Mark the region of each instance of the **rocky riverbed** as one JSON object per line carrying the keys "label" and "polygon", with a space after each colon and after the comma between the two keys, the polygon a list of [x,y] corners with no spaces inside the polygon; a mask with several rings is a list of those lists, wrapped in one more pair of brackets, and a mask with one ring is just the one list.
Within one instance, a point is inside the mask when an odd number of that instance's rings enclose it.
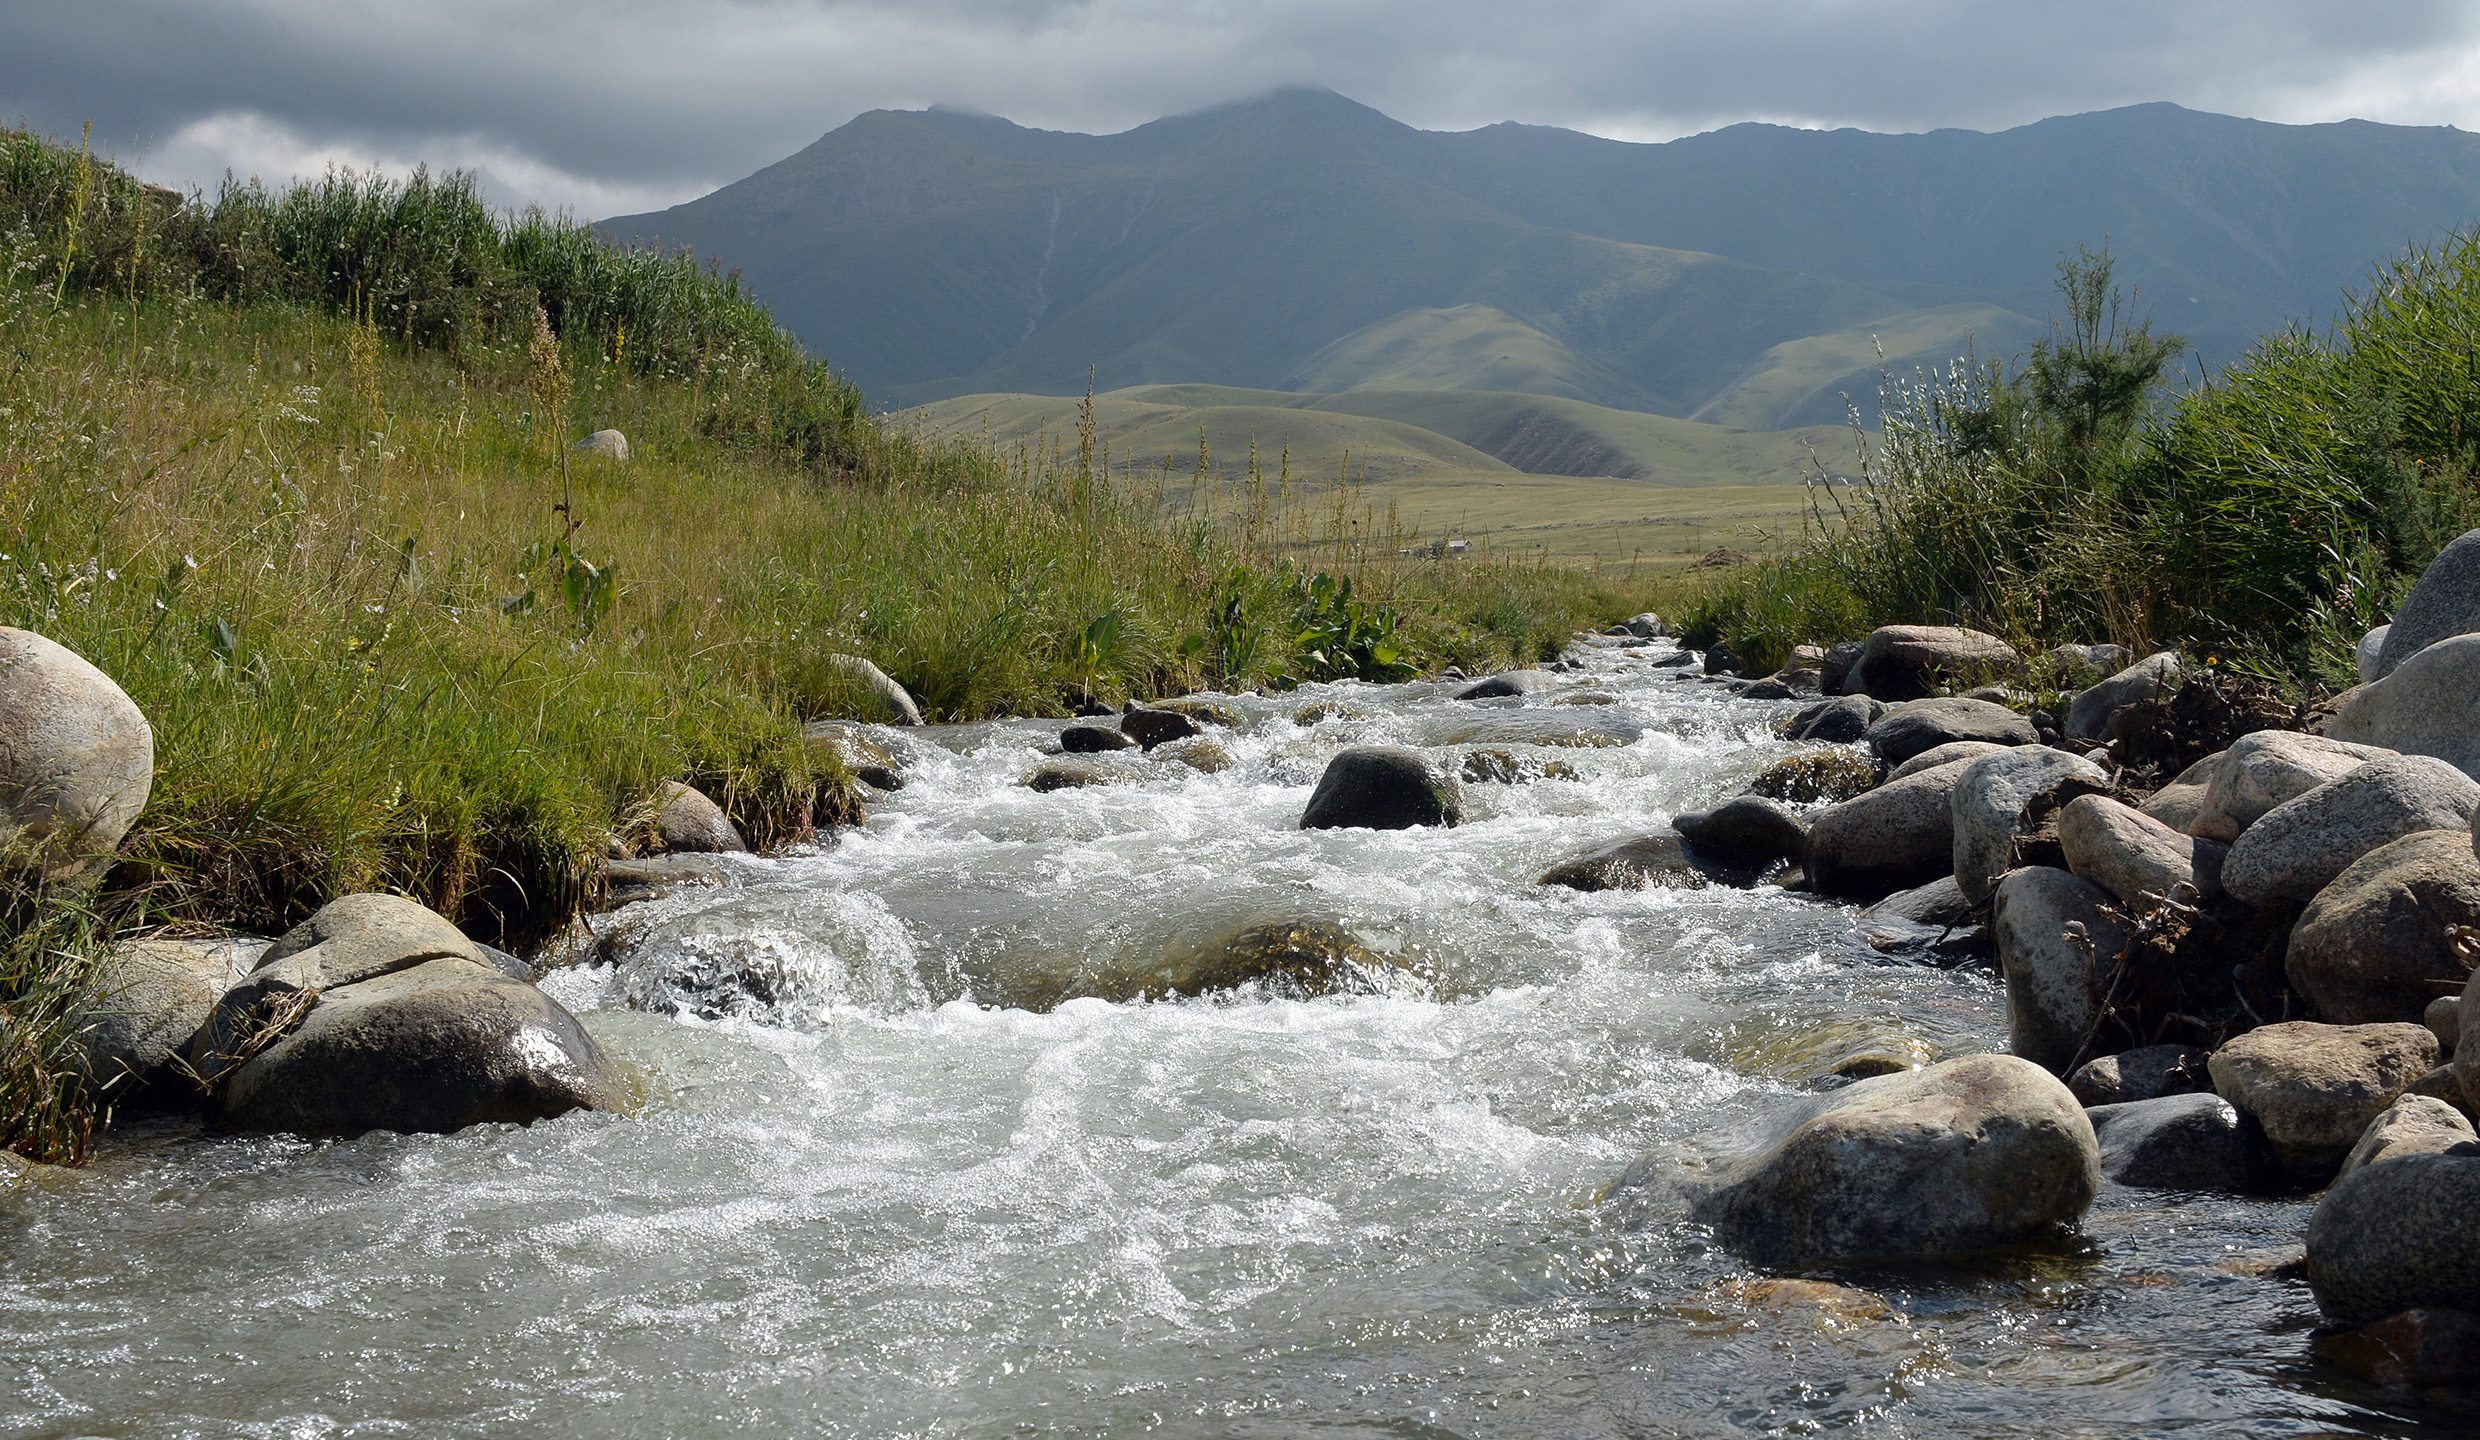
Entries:
{"label": "rocky riverbed", "polygon": [[[2203,1155],[2246,1121],[2191,1115],[2207,1143],[2154,1143],[2078,1106],[2116,1098],[1997,1054],[2020,1032],[1989,933],[1950,879],[1874,908],[1783,888],[1781,814],[1725,804],[1752,787],[1779,793],[1796,832],[1882,768],[1860,729],[1834,743],[1786,739],[1815,700],[1742,698],[1664,640],[1581,639],[1564,664],[1466,700],[1463,681],[1213,698],[1198,735],[1060,756],[1061,721],[861,731],[901,772],[863,828],[818,851],[660,862],[542,981],[613,1075],[554,1120],[323,1140],[212,1133],[186,1116],[122,1124],[86,1172],[37,1172],[0,1195],[0,1424],[28,1434],[419,1430],[430,1433],[1296,1433],[1304,1428],[1521,1435],[1808,1433],[1888,1424],[1921,1435],[2052,1435],[2186,1429],[2386,1434],[2465,1423],[2454,1396],[2320,1358],[2318,1293],[2300,1262],[2315,1193],[2254,1171],[2185,1174],[2171,1190],[2124,1182],[2126,1154]],[[1781,1251],[1767,1210],[1808,1192],[1748,1177],[1836,1116],[1907,1109],[1977,1137],[2044,1116],[1990,1186],[1895,1147],[1869,1178],[1934,1186],[1944,1224],[1853,1223]],[[1429,767],[1415,806],[1453,804],[1453,826],[1302,828],[1338,755],[1411,752]],[[1872,796],[2056,736],[1937,737]],[[2195,1066],[2127,1056],[2110,1081],[2224,1106]],[[1974,1257],[1922,1264],[1896,1255],[1921,1235]],[[1599,853],[1588,886],[1540,882]],[[1870,662],[1905,685],[1901,652]]]}

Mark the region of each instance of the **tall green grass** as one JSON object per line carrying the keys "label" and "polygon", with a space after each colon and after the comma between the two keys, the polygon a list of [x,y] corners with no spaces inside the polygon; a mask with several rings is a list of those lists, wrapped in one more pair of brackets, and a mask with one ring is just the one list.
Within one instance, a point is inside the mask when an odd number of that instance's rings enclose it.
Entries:
{"label": "tall green grass", "polygon": [[[2480,412],[2480,232],[2382,264],[2325,335],[2294,329],[2265,338],[2239,364],[2173,392],[2166,341],[2129,317],[2102,254],[2063,267],[2061,335],[2017,366],[1964,359],[1941,371],[1885,380],[1883,440],[1869,452],[1862,486],[1820,488],[1805,542],[1783,557],[1746,570],[1702,601],[1689,620],[1697,637],[1728,635],[1747,653],[1769,655],[1801,641],[1835,641],[1884,623],[1958,623],[1999,633],[2028,646],[2107,639],[2134,646],[2190,641],[2303,683],[2351,684],[2356,639],[2387,616],[2441,544],[2480,521],[2473,471]],[[2109,382],[2073,389],[2045,376],[2065,355]]]}

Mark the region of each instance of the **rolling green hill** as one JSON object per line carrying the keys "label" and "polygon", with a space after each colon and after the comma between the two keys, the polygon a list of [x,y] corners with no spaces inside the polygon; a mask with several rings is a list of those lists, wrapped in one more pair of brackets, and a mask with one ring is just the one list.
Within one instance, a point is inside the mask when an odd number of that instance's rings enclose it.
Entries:
{"label": "rolling green hill", "polygon": [[2378,258],[2480,216],[2480,138],[2447,128],[2273,125],[2152,105],[2045,121],[1998,134],[1881,135],[1744,125],[1655,146],[1511,124],[1460,134],[1422,133],[1329,92],[1290,91],[1101,137],[1031,130],[994,117],[943,110],[866,113],[790,158],[683,207],[603,222],[606,234],[691,245],[739,269],[778,317],[878,398],[907,404],[994,391],[1069,394],[1179,381],[1322,393],[1417,389],[1519,391],[1756,429],[1839,419],[1845,394],[1871,408],[1879,347],[1895,364],[1941,363],[1972,334],[1984,354],[2012,354],[2045,323],[2057,258],[2107,238],[2142,306],[2218,364],[2288,317],[2311,316]]}

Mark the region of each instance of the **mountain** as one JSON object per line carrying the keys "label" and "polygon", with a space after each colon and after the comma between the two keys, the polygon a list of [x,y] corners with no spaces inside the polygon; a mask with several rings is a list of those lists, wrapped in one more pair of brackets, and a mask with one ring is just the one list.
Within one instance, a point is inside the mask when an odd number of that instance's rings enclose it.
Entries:
{"label": "mountain", "polygon": [[2480,139],[2455,130],[2348,123],[2290,127],[2151,105],[2043,121],[1999,134],[1820,132],[1751,124],[1649,146],[1512,123],[1464,133],[1420,132],[1330,92],[1290,91],[1103,136],[1040,131],[961,111],[869,112],[780,163],[684,206],[601,222],[613,237],[692,246],[738,268],[786,324],[880,399],[909,404],[984,392],[1078,393],[1176,381],[1307,392],[1514,391],[1755,429],[1833,422],[1874,392],[1880,350],[1899,369],[1961,353],[2012,354],[2045,328],[2059,256],[2107,240],[2145,310],[2219,362],[2286,319],[2324,314],[2375,259],[2480,217]]}

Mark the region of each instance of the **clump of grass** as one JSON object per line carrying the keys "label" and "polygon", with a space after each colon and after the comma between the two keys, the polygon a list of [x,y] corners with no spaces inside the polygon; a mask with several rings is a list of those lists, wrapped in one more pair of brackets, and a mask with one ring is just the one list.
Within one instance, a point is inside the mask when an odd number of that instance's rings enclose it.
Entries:
{"label": "clump of grass", "polygon": [[0,1148],[47,1164],[80,1164],[84,1159],[98,1121],[81,1062],[80,1042],[89,988],[101,949],[100,930],[92,912],[73,897],[15,888],[0,904],[0,1049]]}

